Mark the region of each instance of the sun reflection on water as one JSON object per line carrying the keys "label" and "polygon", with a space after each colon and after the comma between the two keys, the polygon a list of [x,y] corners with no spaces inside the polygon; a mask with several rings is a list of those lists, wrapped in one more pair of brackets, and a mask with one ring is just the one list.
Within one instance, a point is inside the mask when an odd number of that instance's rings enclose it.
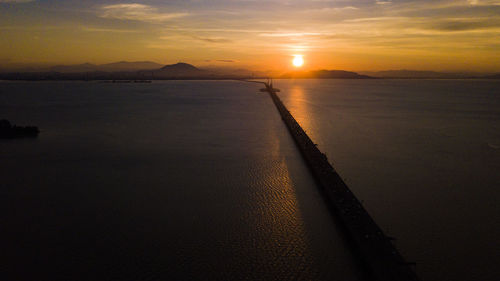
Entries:
{"label": "sun reflection on water", "polygon": [[305,91],[301,85],[294,84],[291,89],[287,91],[287,100],[285,103],[288,108],[296,120],[301,126],[304,130],[310,127],[309,109],[304,98]]}
{"label": "sun reflection on water", "polygon": [[[309,258],[310,254],[309,243],[305,229],[303,217],[300,208],[295,187],[290,174],[285,156],[279,134],[275,131],[270,131],[265,141],[270,147],[271,154],[264,157],[266,161],[259,173],[259,178],[255,185],[260,187],[255,190],[255,198],[256,208],[252,222],[255,228],[259,229],[259,233],[265,235],[261,241],[263,249],[278,249],[271,253],[275,256],[266,261],[267,265],[284,271],[279,274],[284,278],[290,274],[308,275],[311,276],[312,272],[307,272],[314,268],[311,263],[314,261]],[[303,268],[301,272],[297,272],[296,268]],[[300,275],[295,277],[300,279]]]}

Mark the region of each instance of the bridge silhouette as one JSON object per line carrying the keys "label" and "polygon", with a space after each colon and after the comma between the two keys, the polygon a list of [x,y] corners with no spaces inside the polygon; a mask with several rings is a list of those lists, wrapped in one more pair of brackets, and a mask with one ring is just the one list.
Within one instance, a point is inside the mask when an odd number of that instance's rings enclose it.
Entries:
{"label": "bridge silhouette", "polygon": [[268,93],[273,101],[308,167],[313,175],[324,198],[333,214],[338,217],[347,239],[360,258],[368,274],[373,280],[382,281],[420,281],[412,268],[416,263],[408,263],[397,250],[392,243],[393,238],[386,236],[345,183],[329,162],[325,154],[321,152],[315,144],[301,127],[288,110],[276,93],[280,91],[273,86],[272,79],[267,79],[267,82],[251,80],[242,80],[248,82],[263,84],[265,88],[259,90]]}

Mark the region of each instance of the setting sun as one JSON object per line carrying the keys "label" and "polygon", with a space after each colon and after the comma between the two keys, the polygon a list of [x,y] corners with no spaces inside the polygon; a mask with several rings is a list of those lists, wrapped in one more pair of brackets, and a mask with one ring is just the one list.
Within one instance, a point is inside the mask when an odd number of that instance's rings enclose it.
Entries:
{"label": "setting sun", "polygon": [[292,62],[295,67],[301,67],[304,63],[303,56],[301,55],[294,55],[294,58]]}

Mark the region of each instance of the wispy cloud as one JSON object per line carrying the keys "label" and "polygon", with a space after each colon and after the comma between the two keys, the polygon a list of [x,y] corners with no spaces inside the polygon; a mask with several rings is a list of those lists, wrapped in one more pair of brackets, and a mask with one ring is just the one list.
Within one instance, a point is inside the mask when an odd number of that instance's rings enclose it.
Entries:
{"label": "wispy cloud", "polygon": [[233,41],[231,40],[226,38],[218,37],[205,37],[193,35],[191,37],[194,39],[205,42],[212,43],[229,43]]}
{"label": "wispy cloud", "polygon": [[359,8],[354,6],[345,6],[343,7],[325,7],[317,9],[306,9],[306,11],[315,10],[323,11],[334,12],[343,12],[351,10],[359,10]]}
{"label": "wispy cloud", "polygon": [[374,17],[362,18],[350,19],[343,21],[346,22],[354,23],[359,22],[378,22],[387,21],[404,20],[411,19],[407,17],[391,17],[387,16],[385,17]]}
{"label": "wispy cloud", "polygon": [[131,20],[149,22],[163,22],[177,18],[187,16],[187,13],[172,12],[172,13],[167,12],[159,11],[159,9],[151,6],[137,3],[133,3],[129,4],[120,4],[106,5],[101,7],[100,17],[106,18],[126,20]]}
{"label": "wispy cloud", "polygon": [[428,25],[427,28],[433,30],[454,32],[458,31],[481,30],[486,31],[491,29],[495,29],[500,30],[500,20],[497,18],[483,18],[485,19],[477,18],[472,18],[470,19],[455,19],[443,20],[437,21]]}
{"label": "wispy cloud", "polygon": [[230,63],[234,63],[238,62],[237,60],[227,59],[218,59],[216,60],[203,60],[206,62],[215,62]]}
{"label": "wispy cloud", "polygon": [[270,33],[263,33],[259,34],[259,36],[268,37],[298,37],[317,36],[322,35],[321,33],[315,32],[274,32]]}
{"label": "wispy cloud", "polygon": [[[399,59],[394,64],[398,64],[400,60],[413,60],[419,63],[445,63],[450,61],[438,59],[453,55],[468,62],[483,60],[485,65],[493,65],[500,57],[500,0],[261,0],[185,0],[155,1],[124,0],[60,1],[0,0],[1,7],[10,14],[5,17],[0,16],[0,40],[15,42],[7,45],[26,47],[43,60],[50,53],[53,58],[59,59],[61,53],[69,53],[70,44],[52,44],[58,40],[69,42],[90,42],[83,47],[90,49],[88,57],[113,57],[147,56],[152,59],[161,59],[165,56],[203,60],[207,58],[228,58],[237,59],[236,64],[262,61],[279,60],[280,56],[301,53],[312,62],[313,56],[318,65],[329,62],[333,65],[342,61],[351,68],[350,63],[369,64],[376,61],[383,66],[391,55]],[[23,53],[15,48],[0,48],[2,52],[16,60],[23,59]],[[39,36],[44,39],[28,45],[24,39]],[[33,4],[16,4],[30,1]]]}
{"label": "wispy cloud", "polygon": [[0,30],[10,30],[29,31],[41,31],[60,30],[67,29],[70,27],[64,26],[48,26],[50,25],[42,26],[26,26],[18,25],[14,26],[11,25],[7,26],[0,26]]}
{"label": "wispy cloud", "polygon": [[230,43],[234,41],[232,40],[224,37],[206,36],[201,36],[197,34],[188,32],[179,32],[181,33],[170,34],[172,35],[162,36],[158,39],[165,40],[172,42],[181,42],[179,41],[187,42],[191,42],[195,41],[207,43],[212,43],[216,44],[223,43]]}
{"label": "wispy cloud", "polygon": [[97,32],[116,33],[135,33],[140,32],[137,30],[123,29],[119,29],[105,28],[93,27],[81,26],[81,30],[87,32]]}
{"label": "wispy cloud", "polygon": [[0,3],[24,3],[33,2],[36,0],[0,0]]}

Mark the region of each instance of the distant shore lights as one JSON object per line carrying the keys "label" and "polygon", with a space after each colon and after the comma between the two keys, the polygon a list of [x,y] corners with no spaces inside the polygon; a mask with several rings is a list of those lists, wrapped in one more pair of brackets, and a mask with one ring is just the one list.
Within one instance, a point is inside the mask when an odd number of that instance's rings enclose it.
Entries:
{"label": "distant shore lights", "polygon": [[300,67],[304,64],[304,60],[302,55],[294,55],[294,57],[292,61],[292,64],[296,67]]}

